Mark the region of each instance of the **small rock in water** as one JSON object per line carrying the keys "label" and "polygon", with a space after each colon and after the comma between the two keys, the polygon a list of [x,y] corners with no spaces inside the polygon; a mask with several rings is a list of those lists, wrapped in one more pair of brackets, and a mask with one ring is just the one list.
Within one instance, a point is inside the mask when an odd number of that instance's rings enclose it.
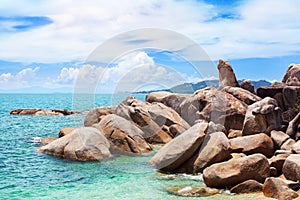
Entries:
{"label": "small rock in water", "polygon": [[41,143],[42,138],[40,137],[32,137],[32,140],[31,138],[30,142],[35,143]]}
{"label": "small rock in water", "polygon": [[222,191],[217,189],[206,187],[197,187],[193,188],[193,187],[188,186],[186,187],[175,187],[167,189],[167,190],[170,194],[179,195],[177,196],[194,197],[209,196],[222,193]]}

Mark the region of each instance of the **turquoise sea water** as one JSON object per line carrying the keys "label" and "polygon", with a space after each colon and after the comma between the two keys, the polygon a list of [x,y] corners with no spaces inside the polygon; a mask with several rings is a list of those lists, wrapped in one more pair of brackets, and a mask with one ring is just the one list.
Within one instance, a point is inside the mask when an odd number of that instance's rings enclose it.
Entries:
{"label": "turquoise sea water", "polygon": [[[161,178],[148,162],[155,152],[142,156],[134,157],[122,156],[101,163],[95,162],[91,163],[73,162],[44,155],[37,152],[39,145],[31,142],[33,137],[47,137],[56,136],[61,128],[83,125],[83,115],[63,116],[57,116],[53,117],[45,116],[15,116],[8,113],[15,108],[43,108],[72,109],[72,94],[0,94],[0,135],[0,199],[255,199],[254,195],[240,197],[228,195],[218,195],[211,197],[192,198],[175,196],[167,193],[166,189],[175,186],[204,186],[199,177],[183,175],[171,178]],[[97,95],[95,101],[96,106],[102,106],[110,104],[111,100],[111,95]],[[137,98],[144,100],[144,95],[140,95]]]}

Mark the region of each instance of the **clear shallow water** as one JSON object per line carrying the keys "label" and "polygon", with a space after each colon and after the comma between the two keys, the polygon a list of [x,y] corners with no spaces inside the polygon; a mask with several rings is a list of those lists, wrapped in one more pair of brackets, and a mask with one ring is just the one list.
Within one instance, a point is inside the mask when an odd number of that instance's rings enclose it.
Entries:
{"label": "clear shallow water", "polygon": [[[29,141],[34,137],[47,137],[56,136],[61,128],[78,126],[83,124],[84,115],[62,116],[51,117],[43,116],[17,116],[9,115],[10,111],[17,108],[43,108],[72,109],[72,94],[0,94],[0,195],[0,199],[261,199],[253,195],[240,197],[227,195],[218,195],[211,197],[191,198],[174,196],[166,192],[167,188],[175,186],[204,186],[198,177],[182,176],[169,179],[160,178],[155,170],[148,164],[148,160],[153,156],[154,152],[145,156],[133,157],[122,156],[114,159],[99,163],[95,162],[91,163],[73,162],[44,155],[36,152],[39,146]],[[111,100],[110,95],[96,95],[96,106],[102,106],[110,104]],[[136,97],[143,100],[145,95],[140,95]],[[124,98],[120,96],[120,100]]]}

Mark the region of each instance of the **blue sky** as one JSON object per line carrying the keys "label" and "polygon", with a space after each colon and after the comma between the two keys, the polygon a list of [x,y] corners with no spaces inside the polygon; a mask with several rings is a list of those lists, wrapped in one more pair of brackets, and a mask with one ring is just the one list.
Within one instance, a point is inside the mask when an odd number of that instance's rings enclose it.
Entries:
{"label": "blue sky", "polygon": [[[153,28],[170,30],[184,35],[199,45],[208,55],[213,62],[217,63],[218,59],[228,60],[232,65],[238,79],[242,79],[280,81],[289,64],[294,63],[300,63],[300,25],[298,20],[300,16],[300,2],[296,0],[277,1],[271,0],[188,0],[184,1],[172,0],[142,0],[135,2],[130,0],[118,1],[79,1],[63,0],[57,1],[35,0],[21,0],[16,3],[9,0],[0,0],[0,92],[32,92],[73,91],[74,81],[82,68],[88,69],[90,74],[101,73],[106,66],[84,66],[83,64],[92,52],[100,45],[114,36],[140,28]],[[204,77],[196,73],[195,69],[181,57],[167,51],[140,50],[124,56],[120,55],[104,76],[103,80],[99,81],[99,92],[112,92],[126,77],[135,76],[133,80],[142,87],[148,88],[143,84],[143,80],[148,80],[160,87],[183,82],[195,82],[202,79],[217,77],[216,73],[208,77]],[[132,38],[133,43],[148,43],[148,39]],[[140,72],[137,68],[150,71]],[[168,83],[161,81],[169,79]]]}

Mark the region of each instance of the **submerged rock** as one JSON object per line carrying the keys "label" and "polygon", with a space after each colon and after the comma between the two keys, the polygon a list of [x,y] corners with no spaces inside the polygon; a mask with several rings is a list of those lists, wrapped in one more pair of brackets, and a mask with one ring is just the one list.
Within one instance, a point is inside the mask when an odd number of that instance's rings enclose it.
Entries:
{"label": "submerged rock", "polygon": [[68,159],[82,161],[100,161],[111,156],[109,149],[110,145],[109,142],[103,134],[96,129],[91,127],[81,127],[83,128],[78,128],[73,131],[69,134],[54,141],[46,145],[39,148],[39,152],[58,157]]}
{"label": "submerged rock", "polygon": [[171,194],[180,196],[191,197],[202,197],[209,196],[222,193],[222,191],[214,188],[204,187],[196,187],[198,188],[192,187],[175,187],[167,189],[167,193],[168,192]]}
{"label": "submerged rock", "polygon": [[79,112],[76,112],[68,110],[49,109],[15,109],[17,110],[13,110],[9,113],[12,115],[26,115],[43,116],[56,116],[71,115]]}

